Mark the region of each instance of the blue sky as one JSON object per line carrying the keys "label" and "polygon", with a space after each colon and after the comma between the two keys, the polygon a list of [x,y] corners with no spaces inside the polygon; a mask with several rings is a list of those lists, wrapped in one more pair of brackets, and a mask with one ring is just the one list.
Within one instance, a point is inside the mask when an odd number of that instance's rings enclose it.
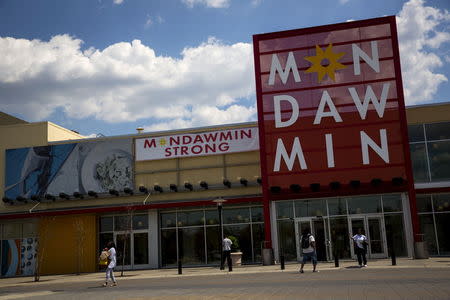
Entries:
{"label": "blue sky", "polygon": [[86,135],[117,135],[134,133],[136,127],[142,126],[148,131],[163,130],[250,121],[256,120],[256,110],[251,40],[253,34],[342,22],[397,14],[398,20],[403,74],[407,104],[411,105],[445,101],[450,101],[450,13],[450,0],[423,1],[419,0],[402,1],[388,0],[371,1],[365,0],[282,1],[270,0],[98,0],[48,1],[0,0],[0,100],[0,110],[28,121],[48,120]]}

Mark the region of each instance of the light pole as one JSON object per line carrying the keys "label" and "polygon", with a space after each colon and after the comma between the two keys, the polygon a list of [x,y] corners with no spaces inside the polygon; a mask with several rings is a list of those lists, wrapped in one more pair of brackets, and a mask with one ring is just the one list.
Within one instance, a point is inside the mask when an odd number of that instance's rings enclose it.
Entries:
{"label": "light pole", "polygon": [[223,258],[223,249],[222,245],[223,237],[223,231],[222,212],[222,207],[223,203],[228,201],[220,197],[218,198],[213,200],[214,203],[216,203],[218,209],[219,223],[219,235],[220,263],[220,269],[222,270],[224,269]]}

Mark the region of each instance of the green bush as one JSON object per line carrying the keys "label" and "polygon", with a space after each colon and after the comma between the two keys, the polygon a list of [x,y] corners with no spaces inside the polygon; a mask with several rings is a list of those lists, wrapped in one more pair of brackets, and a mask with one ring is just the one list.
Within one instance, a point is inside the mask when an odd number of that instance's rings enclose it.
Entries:
{"label": "green bush", "polygon": [[238,239],[234,236],[228,236],[228,237],[232,242],[231,248],[231,252],[240,252],[240,248]]}

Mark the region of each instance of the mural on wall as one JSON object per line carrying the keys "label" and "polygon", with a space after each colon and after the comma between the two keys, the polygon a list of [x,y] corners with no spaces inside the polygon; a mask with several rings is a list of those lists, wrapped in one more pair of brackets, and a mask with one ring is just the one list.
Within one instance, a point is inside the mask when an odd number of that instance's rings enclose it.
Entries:
{"label": "mural on wall", "polygon": [[23,239],[16,239],[4,240],[2,241],[1,262],[1,276],[6,277],[21,275],[33,275],[35,270],[35,265],[37,257],[37,238],[25,238]]}
{"label": "mural on wall", "polygon": [[46,146],[6,150],[6,165],[5,196],[12,199],[20,196],[28,198],[34,195],[43,196],[47,194],[58,195],[62,193],[70,194],[77,192],[84,194],[90,191],[101,193],[107,192],[111,189],[122,190],[126,187],[133,188],[132,175],[133,158],[132,153],[132,139],[118,139],[109,141],[89,142]]}

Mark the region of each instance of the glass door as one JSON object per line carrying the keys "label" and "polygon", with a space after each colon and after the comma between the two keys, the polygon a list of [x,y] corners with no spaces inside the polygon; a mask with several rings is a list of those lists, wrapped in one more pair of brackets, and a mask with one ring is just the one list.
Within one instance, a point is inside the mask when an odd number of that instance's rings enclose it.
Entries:
{"label": "glass door", "polygon": [[296,240],[297,258],[298,262],[302,260],[301,237],[306,228],[308,229],[314,237],[316,241],[316,247],[317,259],[320,261],[325,261],[329,259],[329,245],[327,235],[328,237],[328,232],[325,220],[322,218],[300,218],[295,220],[295,230]]}
{"label": "glass door", "polygon": [[[363,216],[359,217],[351,217],[351,230],[350,235],[351,237],[358,233],[358,229],[362,229],[363,233],[367,238],[369,243],[368,245],[367,254],[369,258],[387,258],[387,249],[383,218],[380,216]],[[351,252],[353,257],[357,257],[355,255],[354,247],[351,247]]]}
{"label": "glass door", "polygon": [[114,237],[116,248],[117,262],[116,269],[121,268],[123,264],[125,269],[127,269],[131,268],[131,235],[128,233],[124,233],[116,232],[114,233]]}

